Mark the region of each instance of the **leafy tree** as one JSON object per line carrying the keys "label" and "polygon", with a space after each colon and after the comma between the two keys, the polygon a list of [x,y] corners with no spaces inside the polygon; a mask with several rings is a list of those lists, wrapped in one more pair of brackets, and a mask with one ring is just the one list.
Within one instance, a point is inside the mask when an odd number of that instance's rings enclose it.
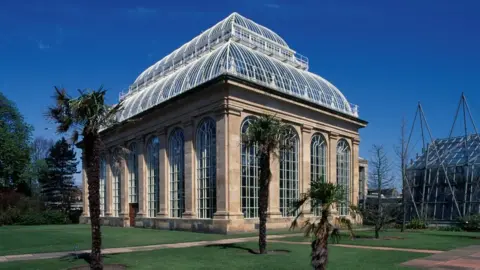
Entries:
{"label": "leafy tree", "polygon": [[372,202],[367,201],[366,207],[363,211],[362,214],[366,220],[373,222],[375,233],[375,238],[379,238],[379,231],[387,224],[395,222],[397,216],[398,206],[396,202],[387,201],[382,198],[382,191],[393,188],[394,179],[391,175],[391,168],[392,166],[387,156],[386,152],[382,146],[373,145],[371,152],[372,152],[372,156],[369,167],[371,168],[369,183],[369,188],[376,190],[376,199]]}
{"label": "leafy tree", "polygon": [[30,193],[29,187],[24,178],[25,173],[30,161],[30,143],[32,127],[24,121],[24,119],[13,102],[9,100],[0,92],[0,188],[3,187],[15,188],[19,191],[28,194]]}
{"label": "leafy tree", "polygon": [[275,156],[280,147],[284,147],[286,146],[281,144],[285,137],[288,137],[289,128],[274,116],[268,115],[264,115],[253,120],[249,125],[242,139],[246,147],[255,147],[258,151],[257,155],[259,159],[259,192],[258,196],[259,200],[259,253],[264,255],[267,251],[266,233],[267,214],[269,198],[269,187],[271,179],[271,171],[270,164],[271,158]]}
{"label": "leafy tree", "polygon": [[[325,182],[323,177],[318,179],[312,179],[310,189],[304,194],[302,194],[301,199],[293,203],[292,212],[297,214],[290,227],[294,229],[299,226],[298,220],[303,214],[301,210],[302,206],[316,208],[321,207],[321,215],[304,221],[301,227],[304,232],[306,237],[313,236],[313,240],[311,246],[312,250],[311,257],[311,263],[314,270],[325,270],[328,262],[328,240],[330,236],[338,241],[340,236],[338,228],[333,224],[330,223],[332,206],[335,204],[345,203],[345,190],[343,186]],[[346,225],[351,235],[354,235],[350,220],[345,217],[334,218],[342,225]],[[350,214],[352,219],[355,219],[357,212],[355,207],[350,206]]]}
{"label": "leafy tree", "polygon": [[100,168],[100,152],[103,144],[102,143],[100,132],[101,128],[111,126],[116,122],[115,117],[122,107],[122,103],[112,106],[106,105],[105,100],[106,91],[102,87],[97,90],[79,90],[79,96],[76,98],[72,98],[67,94],[65,89],[61,89],[55,88],[55,96],[54,94],[55,105],[49,108],[48,116],[57,123],[57,131],[60,133],[72,132],[72,142],[77,142],[81,135],[82,138],[81,146],[82,148],[82,163],[85,164],[88,183],[90,218],[92,234],[92,249],[90,257],[90,269],[103,269],[103,264],[101,254],[100,206],[99,186]]}
{"label": "leafy tree", "polygon": [[78,164],[73,146],[68,143],[66,139],[62,137],[62,139],[58,141],[51,147],[49,155],[46,159],[48,169],[45,175],[42,179],[42,193],[46,202],[50,207],[59,208],[65,214],[69,214],[74,197],[75,188],[74,181],[74,174],[77,173],[77,166]]}
{"label": "leafy tree", "polygon": [[23,177],[28,182],[31,189],[33,195],[39,195],[40,191],[40,178],[45,176],[48,168],[46,160],[49,154],[50,148],[54,145],[54,141],[51,139],[47,139],[43,137],[36,137],[31,144],[30,148],[31,150],[31,160],[25,173]]}

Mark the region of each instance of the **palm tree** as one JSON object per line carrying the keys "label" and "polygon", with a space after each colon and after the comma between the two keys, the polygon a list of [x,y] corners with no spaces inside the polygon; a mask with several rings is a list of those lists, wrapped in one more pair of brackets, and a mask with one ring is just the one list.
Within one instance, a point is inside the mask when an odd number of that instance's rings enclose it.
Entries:
{"label": "palm tree", "polygon": [[104,268],[101,256],[100,204],[99,188],[100,166],[100,154],[102,143],[100,133],[101,128],[110,126],[115,123],[115,116],[121,109],[121,103],[111,106],[105,104],[105,99],[106,91],[101,87],[97,90],[88,90],[84,91],[80,90],[78,98],[72,98],[67,94],[65,89],[58,89],[56,86],[54,95],[55,105],[48,109],[47,117],[55,121],[57,125],[57,132],[62,133],[72,132],[72,142],[76,144],[81,136],[82,140],[82,161],[85,165],[88,182],[89,203],[92,241],[92,248],[90,258],[90,268],[95,270]]}
{"label": "palm tree", "polygon": [[257,151],[257,155],[259,163],[259,191],[258,195],[259,219],[259,253],[263,254],[267,253],[266,230],[268,203],[269,203],[269,187],[271,179],[271,171],[270,164],[271,158],[275,156],[279,148],[283,146],[282,142],[284,137],[289,131],[288,125],[283,124],[277,117],[270,115],[263,115],[262,117],[256,118],[249,124],[246,132],[243,136],[242,140],[245,147],[254,147]]}
{"label": "palm tree", "polygon": [[[303,205],[314,208],[321,207],[321,215],[312,219],[306,219],[303,223],[301,227],[307,237],[313,235],[311,259],[311,263],[314,270],[325,270],[328,262],[328,238],[331,236],[334,241],[339,239],[339,231],[336,225],[331,224],[329,220],[331,217],[331,209],[334,204],[338,204],[345,201],[345,190],[342,186],[331,183],[327,183],[321,178],[319,179],[312,179],[310,189],[304,194],[302,194],[301,199],[294,203],[291,211],[297,214],[291,225],[291,229],[298,227],[298,219],[304,214],[300,210]],[[352,238],[354,237],[351,221],[345,217],[339,217],[334,219],[341,225],[345,225],[349,231]],[[355,219],[357,212],[355,207],[351,206],[350,213],[353,219]]]}

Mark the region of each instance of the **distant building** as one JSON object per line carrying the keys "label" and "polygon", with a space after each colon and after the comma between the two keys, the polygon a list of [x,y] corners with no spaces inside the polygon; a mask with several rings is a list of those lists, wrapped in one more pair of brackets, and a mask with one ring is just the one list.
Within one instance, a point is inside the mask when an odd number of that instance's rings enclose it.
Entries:
{"label": "distant building", "polygon": [[359,174],[359,192],[358,196],[359,200],[359,204],[362,204],[365,200],[367,195],[368,187],[368,160],[365,159],[360,157],[359,160],[359,168],[358,166]]}

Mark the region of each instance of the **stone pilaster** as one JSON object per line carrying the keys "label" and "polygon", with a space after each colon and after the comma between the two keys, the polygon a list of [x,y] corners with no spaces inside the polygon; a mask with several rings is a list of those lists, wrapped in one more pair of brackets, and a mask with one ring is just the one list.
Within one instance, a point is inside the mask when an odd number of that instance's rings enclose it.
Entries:
{"label": "stone pilaster", "polygon": [[195,170],[194,143],[194,123],[191,119],[183,123],[185,144],[184,147],[184,163],[185,161],[184,170],[185,192],[185,211],[183,214],[183,218],[196,218],[195,183]]}
{"label": "stone pilaster", "polygon": [[267,215],[269,219],[280,218],[281,214],[279,206],[280,206],[280,188],[279,183],[280,177],[279,170],[280,172],[279,154],[277,150],[277,153],[270,156],[270,160],[271,178],[269,190],[269,205]]}
{"label": "stone pilaster", "polygon": [[105,216],[107,217],[112,216],[112,211],[113,191],[112,186],[113,176],[112,172],[113,162],[113,153],[110,149],[106,154],[106,160],[107,164],[106,169],[106,188],[105,193],[106,199],[105,212]]}
{"label": "stone pilaster", "polygon": [[82,195],[83,209],[82,216],[84,217],[88,217],[89,215],[89,211],[88,188],[88,184],[86,172],[86,168],[85,164],[82,163],[82,185],[83,191]]}
{"label": "stone pilaster", "polygon": [[227,167],[229,163],[228,148],[228,140],[229,136],[228,131],[228,111],[226,107],[222,107],[217,111],[215,116],[216,124],[216,205],[216,211],[214,214],[214,219],[228,219],[229,214],[228,210],[229,192],[229,168]]}
{"label": "stone pilaster", "polygon": [[168,217],[169,215],[168,209],[169,197],[168,165],[167,150],[168,145],[167,132],[167,128],[160,128],[156,133],[159,139],[159,212],[157,213],[157,217]]}
{"label": "stone pilaster", "polygon": [[230,219],[243,219],[241,194],[241,129],[241,113],[242,109],[229,105],[228,112],[228,135],[227,143],[228,151],[227,155],[229,160],[227,169],[228,175],[228,210]]}
{"label": "stone pilaster", "polygon": [[359,146],[360,142],[359,138],[353,138],[352,143],[352,158],[353,160],[352,165],[352,169],[351,188],[353,192],[350,198],[351,198],[351,204],[356,205],[358,204],[359,194]]}
{"label": "stone pilaster", "polygon": [[[328,149],[329,153],[328,158],[328,168],[327,172],[328,176],[328,181],[331,183],[337,184],[337,149],[338,135],[339,134],[331,132],[333,133],[329,133],[328,142]],[[332,205],[332,213],[333,215],[337,215],[338,213],[336,205]]]}
{"label": "stone pilaster", "polygon": [[137,149],[138,167],[138,210],[137,217],[145,217],[147,213],[146,212],[146,176],[145,153],[145,138],[142,136],[136,138]]}
{"label": "stone pilaster", "polygon": [[[311,177],[311,144],[312,128],[308,126],[302,126],[301,131],[301,150],[302,156],[300,160],[301,167],[301,171],[302,175],[300,177],[300,194],[304,194],[308,191],[310,187]],[[304,204],[302,211],[305,217],[311,215],[311,210],[310,203],[308,202]]]}
{"label": "stone pilaster", "polygon": [[[121,149],[120,156],[119,164],[120,168],[119,167],[120,173],[120,193],[121,207],[119,216],[125,220],[128,220],[129,212],[129,207],[128,200],[129,196],[128,183],[129,179],[128,178],[128,171],[126,159],[127,157],[126,146],[122,146],[125,148]],[[124,225],[128,225],[129,223],[124,221]]]}

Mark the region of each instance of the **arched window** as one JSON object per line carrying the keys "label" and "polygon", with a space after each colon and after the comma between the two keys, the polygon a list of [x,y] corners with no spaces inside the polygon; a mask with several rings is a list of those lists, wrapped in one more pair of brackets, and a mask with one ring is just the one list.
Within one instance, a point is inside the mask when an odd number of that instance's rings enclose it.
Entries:
{"label": "arched window", "polygon": [[[322,134],[317,133],[312,136],[311,143],[311,180],[317,179],[321,179],[326,182],[326,142]],[[316,207],[312,209],[312,214],[319,216],[321,212],[321,207]]]}
{"label": "arched window", "polygon": [[137,151],[137,147],[136,143],[132,143],[129,147],[127,162],[128,171],[128,175],[129,179],[128,178],[129,189],[128,187],[129,195],[129,203],[138,203],[138,166]]}
{"label": "arched window", "polygon": [[344,216],[348,214],[349,207],[350,201],[350,184],[351,174],[350,170],[351,162],[351,154],[350,147],[347,141],[343,139],[340,139],[337,144],[337,185],[342,185],[345,190],[345,203],[339,204],[338,210],[340,216]]}
{"label": "arched window", "polygon": [[115,151],[112,158],[111,159],[112,181],[112,216],[117,217],[118,217],[121,210],[121,180],[122,182],[121,175],[121,167],[120,156],[119,151]]}
{"label": "arched window", "polygon": [[106,192],[106,161],[105,157],[102,156],[100,162],[100,175],[99,182],[100,188],[99,186],[100,204],[100,215],[103,216],[105,215],[106,205],[106,197],[107,199]]}
{"label": "arched window", "polygon": [[149,217],[155,217],[159,209],[158,205],[159,187],[159,140],[157,137],[153,137],[148,141],[147,148],[147,176],[148,182],[147,189],[147,210]]}
{"label": "arched window", "polygon": [[298,160],[299,152],[299,139],[296,131],[291,127],[288,132],[282,136],[282,142],[280,152],[280,211],[284,217],[293,216],[294,213],[290,213],[290,209],[294,201],[298,200],[299,196],[299,174],[298,170],[299,164]]}
{"label": "arched window", "polygon": [[[258,201],[259,179],[259,161],[257,153],[259,147],[255,146],[247,146],[242,143],[241,148],[241,174],[242,184],[241,189],[242,207],[242,211],[245,218],[258,218]],[[249,124],[254,120],[254,117],[248,117],[242,122],[241,129],[241,135],[246,134]]]}
{"label": "arched window", "polygon": [[209,118],[205,118],[198,126],[196,134],[196,146],[197,168],[197,195],[198,201],[197,205],[198,215],[199,218],[212,218],[216,210],[216,125],[213,119]]}
{"label": "arched window", "polygon": [[171,133],[169,137],[169,142],[168,155],[170,166],[170,210],[171,208],[170,217],[182,217],[184,210],[185,201],[184,192],[184,138],[183,131],[179,128],[175,128]]}

